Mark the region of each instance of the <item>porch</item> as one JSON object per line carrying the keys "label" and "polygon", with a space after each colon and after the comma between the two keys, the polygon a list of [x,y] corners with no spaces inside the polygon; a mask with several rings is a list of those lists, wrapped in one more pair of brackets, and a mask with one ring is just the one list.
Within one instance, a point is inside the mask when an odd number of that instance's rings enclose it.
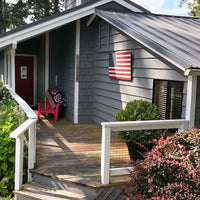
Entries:
{"label": "porch", "polygon": [[[35,112],[16,94],[12,94],[15,99],[23,109],[28,118],[23,124],[10,134],[11,137],[16,139],[15,177],[15,188],[16,200],[45,199],[109,199],[120,199],[120,191],[119,187],[128,179],[128,171],[127,169],[130,165],[130,161],[126,147],[120,140],[113,136],[112,131],[133,130],[143,130],[172,128],[187,129],[190,120],[158,120],[119,122],[110,122],[102,123],[102,144],[101,141],[101,128],[93,124],[73,124],[65,119],[61,119],[56,123],[51,119],[42,118],[41,122],[36,124],[37,116]],[[26,130],[29,130],[28,145],[28,180],[30,183],[22,186],[23,178],[23,160],[24,134]],[[36,134],[36,126],[39,131]],[[35,149],[37,153],[35,158]],[[80,198],[76,195],[82,195]],[[69,194],[71,198],[67,198]]]}
{"label": "porch", "polygon": [[[120,188],[129,179],[129,175],[117,176],[112,176],[110,179],[110,184],[104,186],[101,182],[101,144],[102,132],[101,128],[94,124],[75,124],[61,117],[55,124],[53,117],[50,116],[45,118],[41,115],[41,120],[37,122],[36,145],[36,161],[34,169],[30,170],[32,177],[32,183],[25,184],[22,189],[22,190],[14,192],[19,199],[24,198],[25,200],[34,198],[41,199],[109,199],[121,199]],[[111,167],[119,168],[120,167],[130,166],[130,161],[126,145],[114,136],[111,136],[111,148],[110,153]]]}
{"label": "porch", "polygon": [[[37,129],[38,129],[36,138],[37,142],[36,151],[36,161],[35,168],[31,172],[42,175],[52,177],[64,181],[68,181],[91,187],[106,187],[101,184],[101,150],[102,128],[94,124],[74,124],[66,119],[59,119],[56,124],[52,118],[47,119],[43,117],[41,121],[37,123]],[[127,148],[124,142],[112,135],[111,140],[110,162],[111,167],[121,167],[130,166],[130,161]],[[111,176],[109,187],[122,184],[128,180],[128,176]]]}

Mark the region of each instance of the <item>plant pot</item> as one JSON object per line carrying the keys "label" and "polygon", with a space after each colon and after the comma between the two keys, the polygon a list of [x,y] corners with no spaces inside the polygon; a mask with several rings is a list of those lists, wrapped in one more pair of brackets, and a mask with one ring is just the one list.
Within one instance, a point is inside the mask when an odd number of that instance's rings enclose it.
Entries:
{"label": "plant pot", "polygon": [[151,152],[152,147],[153,149],[154,144],[151,144],[153,143],[142,145],[146,147],[146,149],[144,148],[140,145],[134,142],[126,142],[127,147],[129,152],[130,159],[133,161],[140,160],[144,160],[144,153],[147,152],[147,148],[149,152],[150,150]]}

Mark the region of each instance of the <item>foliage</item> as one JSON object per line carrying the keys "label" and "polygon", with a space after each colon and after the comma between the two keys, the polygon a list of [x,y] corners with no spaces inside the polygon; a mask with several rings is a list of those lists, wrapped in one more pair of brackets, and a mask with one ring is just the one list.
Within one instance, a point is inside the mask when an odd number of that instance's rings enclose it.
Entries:
{"label": "foliage", "polygon": [[194,2],[190,3],[188,3],[188,7],[190,10],[190,11],[189,15],[192,16],[200,16],[200,0],[194,0]]}
{"label": "foliage", "polygon": [[26,1],[29,9],[29,14],[31,17],[31,21],[36,21],[45,17],[47,17],[57,13],[61,11],[62,11],[63,7],[63,0],[28,0]]}
{"label": "foliage", "polygon": [[16,4],[10,3],[4,0],[5,1],[0,0],[0,33],[6,32],[7,29],[12,29],[22,25],[26,24],[25,20],[28,16],[28,8],[25,2],[21,0],[18,0],[18,2]]}
{"label": "foliage", "polygon": [[7,89],[2,86],[2,83],[0,83],[0,111],[1,109],[0,116],[0,192],[1,196],[3,195],[7,196],[8,194],[12,192],[14,185],[14,176],[15,148],[15,141],[14,139],[9,137],[9,134],[18,127],[20,123],[24,120],[19,107],[16,102],[12,99],[10,93]]}
{"label": "foliage", "polygon": [[6,32],[6,30],[9,30],[23,25],[27,23],[27,21],[33,22],[43,18],[54,14],[62,11],[63,9],[64,0],[18,0],[17,3],[9,3],[9,1],[1,0],[0,1],[0,33]]}
{"label": "foliage", "polygon": [[168,200],[174,199],[179,200],[183,199],[192,200],[200,200],[200,130],[194,129],[190,131],[182,131],[169,138],[164,139],[164,135],[158,140],[153,141],[158,145],[153,148],[151,152],[147,153],[144,161],[136,162],[133,167],[133,171],[131,171],[131,179],[129,183],[124,187],[124,192],[127,199],[132,200],[140,199],[141,200]]}
{"label": "foliage", "polygon": [[[200,0],[192,0],[194,1],[186,4],[188,4],[188,8],[190,9],[189,15],[192,16],[200,16]],[[180,6],[181,6],[188,1],[186,0],[181,0],[180,2]]]}
{"label": "foliage", "polygon": [[[135,100],[130,102],[126,105],[125,109],[122,109],[116,113],[115,117],[115,121],[132,121],[151,120],[158,120],[160,119],[160,115],[156,105],[150,103],[150,102],[143,100]],[[149,130],[142,131],[144,130],[139,130],[137,131],[121,131],[117,132],[117,134],[120,138],[126,142],[138,142],[144,144],[146,144],[153,139],[157,139],[161,136],[161,132],[159,130],[155,130],[147,131]]]}

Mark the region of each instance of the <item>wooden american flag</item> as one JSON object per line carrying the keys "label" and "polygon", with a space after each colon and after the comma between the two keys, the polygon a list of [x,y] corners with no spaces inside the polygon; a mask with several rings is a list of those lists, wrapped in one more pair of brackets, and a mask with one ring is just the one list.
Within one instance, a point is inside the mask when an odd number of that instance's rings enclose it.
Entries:
{"label": "wooden american flag", "polygon": [[131,80],[131,52],[117,52],[116,55],[116,59],[114,63],[113,61],[113,65],[110,65],[109,68],[109,77],[111,78],[125,80]]}

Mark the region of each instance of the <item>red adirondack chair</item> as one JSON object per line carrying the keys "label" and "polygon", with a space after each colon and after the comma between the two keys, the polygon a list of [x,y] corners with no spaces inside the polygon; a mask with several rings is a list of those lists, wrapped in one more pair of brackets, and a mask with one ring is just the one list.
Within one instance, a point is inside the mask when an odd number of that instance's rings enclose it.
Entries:
{"label": "red adirondack chair", "polygon": [[[57,104],[55,109],[53,109],[51,108],[47,99],[46,97],[46,100],[42,102],[39,102],[38,105],[38,122],[40,119],[40,115],[43,113],[50,113],[54,114],[54,120],[56,123],[58,118],[59,106],[62,104],[60,103]],[[42,104],[45,104],[45,108],[42,108]]]}
{"label": "red adirondack chair", "polygon": [[59,109],[60,105],[62,105],[62,103],[55,103],[53,99],[53,98],[50,93],[55,91],[58,92],[58,91],[54,89],[50,89],[52,90],[46,91],[45,96],[46,94],[45,101],[41,102],[38,103],[38,121],[40,120],[40,116],[42,113],[47,114],[45,113],[50,113],[54,114],[54,121],[57,122]]}

